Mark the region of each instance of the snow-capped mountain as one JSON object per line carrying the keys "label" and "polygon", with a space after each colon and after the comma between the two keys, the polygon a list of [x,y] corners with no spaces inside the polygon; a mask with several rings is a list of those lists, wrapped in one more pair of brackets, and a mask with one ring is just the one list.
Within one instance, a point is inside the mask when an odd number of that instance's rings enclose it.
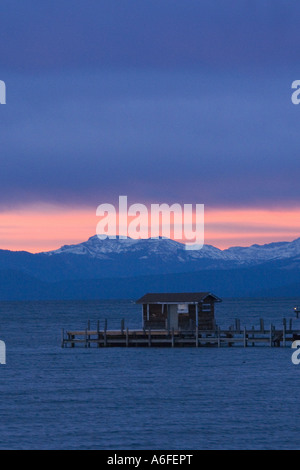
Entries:
{"label": "snow-capped mountain", "polygon": [[187,251],[184,244],[166,238],[148,239],[137,240],[128,238],[124,239],[117,237],[114,239],[108,239],[100,240],[97,236],[93,236],[88,241],[75,245],[66,245],[57,250],[46,253],[44,253],[50,255],[67,254],[86,255],[93,258],[104,259],[109,259],[111,255],[122,254],[130,254],[138,256],[141,259],[145,259],[154,255],[159,255],[162,259],[166,259],[172,256],[176,256],[179,260],[184,261],[188,258],[201,258],[224,259],[222,251],[217,248],[208,245],[204,246],[202,250],[196,251]]}
{"label": "snow-capped mountain", "polygon": [[264,261],[268,261],[281,260],[300,256],[300,238],[299,238],[291,242],[283,242],[273,243],[262,245],[258,245],[256,244],[249,247],[232,247],[224,251],[230,256],[233,255],[234,259],[244,261],[255,261],[259,262]]}
{"label": "snow-capped mountain", "polygon": [[139,259],[148,259],[154,256],[158,256],[162,260],[166,260],[175,259],[179,262],[184,263],[188,261],[205,260],[211,260],[233,262],[239,265],[245,264],[248,265],[257,264],[268,261],[281,260],[300,257],[300,238],[290,242],[286,242],[272,243],[264,245],[253,245],[249,247],[232,247],[228,249],[222,250],[210,245],[206,245],[200,250],[187,250],[184,244],[166,238],[135,240],[130,238],[126,239],[121,238],[100,240],[97,236],[93,236],[88,241],[75,245],[66,245],[57,250],[46,253],[45,254],[49,256],[64,254],[69,254],[85,256],[96,259],[108,260],[116,255],[124,255],[133,256]]}
{"label": "snow-capped mountain", "polygon": [[300,292],[300,239],[290,242],[273,243],[265,245],[255,245],[248,247],[234,247],[222,250],[206,244],[201,251],[188,251],[183,244],[167,239],[134,240],[130,239],[100,240],[96,235],[87,241],[76,245],[64,246],[58,250],[37,254],[0,250],[0,300],[79,299],[138,298],[146,292],[212,291],[221,297],[248,296],[298,296]]}

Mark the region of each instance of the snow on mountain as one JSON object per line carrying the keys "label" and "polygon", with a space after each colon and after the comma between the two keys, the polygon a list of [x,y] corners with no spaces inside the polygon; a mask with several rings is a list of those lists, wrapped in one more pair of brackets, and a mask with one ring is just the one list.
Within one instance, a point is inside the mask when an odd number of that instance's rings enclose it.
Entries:
{"label": "snow on mountain", "polygon": [[[93,236],[86,242],[76,245],[63,246],[63,247],[57,250],[47,253],[48,255],[69,254],[86,255],[93,258],[108,259],[113,255],[122,254],[134,255],[143,259],[145,259],[153,255],[159,256],[162,259],[176,256],[180,260],[185,261],[187,253],[195,254],[195,252],[187,252],[183,244],[166,238],[137,240],[128,238],[129,239],[123,239],[118,237],[115,239],[108,239],[100,240],[97,236]],[[200,257],[206,257],[206,251],[209,258],[208,253],[215,249],[215,253],[222,251],[212,247],[204,247]],[[199,258],[200,251],[197,256],[195,257]]]}
{"label": "snow on mountain", "polygon": [[291,242],[286,242],[272,243],[264,245],[253,245],[249,247],[232,247],[226,250],[225,250],[229,256],[233,255],[234,259],[244,261],[264,261],[279,260],[291,258],[296,257],[300,255],[300,238],[299,238]]}
{"label": "snow on mountain", "polygon": [[232,247],[228,249],[222,250],[210,245],[206,245],[200,250],[186,250],[184,244],[166,238],[135,240],[130,238],[126,239],[121,238],[100,240],[97,236],[93,236],[86,242],[75,245],[66,245],[57,250],[45,253],[50,256],[64,254],[74,254],[99,259],[108,260],[113,256],[121,254],[130,256],[131,255],[138,259],[147,259],[156,256],[163,260],[175,259],[180,262],[193,261],[200,259],[225,261],[231,261],[237,264],[258,264],[262,262],[292,258],[300,256],[300,238],[292,242],[282,242],[263,245],[253,245],[249,247]]}

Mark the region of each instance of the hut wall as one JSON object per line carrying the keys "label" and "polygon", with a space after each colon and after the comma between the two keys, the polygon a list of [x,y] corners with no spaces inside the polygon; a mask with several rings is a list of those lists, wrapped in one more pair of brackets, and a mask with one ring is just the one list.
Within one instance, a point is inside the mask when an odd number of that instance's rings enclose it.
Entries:
{"label": "hut wall", "polygon": [[149,318],[148,320],[147,309],[147,304],[143,305],[143,311],[144,327],[147,328],[152,328],[156,329],[163,328],[163,330],[166,326],[167,318],[167,305],[155,304],[149,304]]}
{"label": "hut wall", "polygon": [[179,313],[178,318],[178,327],[182,330],[191,330],[195,329],[196,323],[196,306],[191,304],[190,306],[189,304],[189,312],[187,313]]}
{"label": "hut wall", "polygon": [[208,297],[203,303],[198,303],[198,321],[199,329],[202,330],[213,330],[215,327],[215,303],[213,299],[213,298]]}

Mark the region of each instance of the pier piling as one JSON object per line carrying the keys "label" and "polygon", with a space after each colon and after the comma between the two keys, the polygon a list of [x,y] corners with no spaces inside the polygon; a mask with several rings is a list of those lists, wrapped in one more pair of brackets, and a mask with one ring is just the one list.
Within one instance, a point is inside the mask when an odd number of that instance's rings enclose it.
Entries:
{"label": "pier piling", "polygon": [[241,329],[239,320],[236,320],[234,327],[231,326],[227,329],[222,329],[217,325],[214,330],[207,330],[201,329],[197,326],[186,330],[170,328],[164,329],[152,329],[130,330],[127,326],[125,329],[125,321],[121,320],[120,330],[108,330],[107,325],[107,319],[102,323],[103,329],[100,328],[100,321],[98,321],[94,332],[91,328],[91,321],[88,322],[88,328],[82,331],[66,331],[62,328],[61,335],[61,348],[69,347],[73,348],[80,345],[86,348],[94,347],[98,348],[107,347],[128,347],[132,346],[141,347],[145,346],[152,347],[209,347],[214,346],[220,348],[224,346],[233,347],[241,346],[247,348],[250,344],[254,347],[264,346],[275,347],[286,347],[294,341],[294,338],[300,335],[300,330],[291,329],[291,321],[287,329],[287,320],[283,319],[282,326],[276,329],[272,323],[269,329],[265,329],[263,320],[261,318],[258,330],[253,325],[249,330],[245,327]]}

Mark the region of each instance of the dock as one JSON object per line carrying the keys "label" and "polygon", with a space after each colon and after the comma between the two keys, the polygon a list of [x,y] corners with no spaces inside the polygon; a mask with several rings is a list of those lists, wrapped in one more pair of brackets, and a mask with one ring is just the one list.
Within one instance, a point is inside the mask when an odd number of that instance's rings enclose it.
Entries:
{"label": "dock", "polygon": [[133,329],[125,328],[125,320],[121,321],[120,329],[108,330],[108,320],[98,321],[96,328],[91,328],[91,322],[89,321],[85,330],[76,330],[62,331],[62,339],[61,344],[62,348],[73,348],[77,347],[90,348],[123,347],[216,347],[256,347],[260,346],[277,347],[290,347],[293,342],[300,339],[300,330],[293,329],[292,318],[288,321],[284,318],[281,329],[271,324],[268,328],[265,328],[265,323],[262,318],[258,327],[241,327],[241,322],[237,319],[234,324],[227,329],[221,329],[219,326],[212,330],[205,330],[197,328],[189,329]]}

